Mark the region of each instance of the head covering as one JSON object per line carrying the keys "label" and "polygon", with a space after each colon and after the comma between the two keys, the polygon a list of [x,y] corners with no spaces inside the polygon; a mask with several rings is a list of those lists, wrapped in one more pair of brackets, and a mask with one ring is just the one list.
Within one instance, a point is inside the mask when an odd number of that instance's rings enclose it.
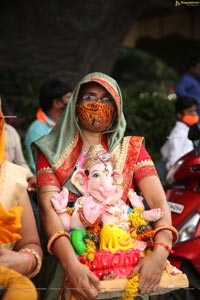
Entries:
{"label": "head covering", "polygon": [[107,90],[112,96],[116,104],[117,110],[116,116],[114,118],[113,123],[111,128],[104,133],[108,133],[108,148],[111,152],[120,142],[124,135],[125,130],[126,126],[126,122],[122,110],[123,106],[122,101],[122,97],[120,89],[117,83],[114,79],[107,75],[99,72],[95,72],[87,75],[78,83],[73,92],[68,103],[68,105],[63,113],[63,114],[55,127],[49,134],[41,138],[34,143],[40,151],[44,154],[50,165],[54,165],[58,162],[62,155],[64,151],[66,152],[68,148],[72,146],[75,137],[77,133],[81,135],[81,130],[79,126],[75,111],[79,93],[81,87],[86,83],[95,82],[99,84]]}

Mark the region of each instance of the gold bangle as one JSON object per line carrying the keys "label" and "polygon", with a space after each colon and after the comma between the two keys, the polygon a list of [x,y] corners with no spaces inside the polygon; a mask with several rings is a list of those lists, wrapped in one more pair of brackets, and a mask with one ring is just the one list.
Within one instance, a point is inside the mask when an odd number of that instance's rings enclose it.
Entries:
{"label": "gold bangle", "polygon": [[27,253],[28,255],[32,254],[36,259],[36,266],[34,270],[32,270],[34,271],[26,275],[27,277],[31,278],[37,275],[39,272],[41,268],[42,261],[40,255],[39,256],[38,252],[31,248],[24,248],[18,251],[21,253]]}
{"label": "gold bangle", "polygon": [[173,244],[177,241],[178,237],[178,232],[176,228],[172,226],[167,224],[168,225],[164,225],[159,227],[154,230],[153,238],[155,238],[155,237],[160,231],[167,230],[172,232],[173,239],[172,242]]}
{"label": "gold bangle", "polygon": [[66,231],[59,231],[55,233],[49,238],[47,246],[47,249],[50,254],[54,255],[53,250],[52,252],[52,247],[55,241],[60,237],[65,236],[70,240],[70,234]]}

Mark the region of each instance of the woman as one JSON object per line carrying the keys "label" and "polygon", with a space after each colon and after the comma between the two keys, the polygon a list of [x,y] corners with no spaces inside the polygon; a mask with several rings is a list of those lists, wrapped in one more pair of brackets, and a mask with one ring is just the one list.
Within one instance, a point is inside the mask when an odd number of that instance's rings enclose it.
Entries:
{"label": "woman", "polygon": [[[59,299],[69,299],[69,290],[65,289],[68,285],[76,299],[95,299],[98,294],[99,281],[89,270],[79,263],[67,235],[59,218],[51,204],[51,197],[64,186],[69,190],[69,198],[72,204],[80,194],[71,183],[71,176],[84,157],[84,153],[92,145],[101,143],[107,151],[111,152],[117,162],[114,168],[123,173],[123,200],[127,202],[127,195],[130,188],[139,188],[151,208],[160,208],[164,213],[163,218],[155,223],[155,227],[160,229],[155,238],[156,246],[153,252],[145,257],[130,274],[131,277],[140,272],[139,288],[141,294],[149,294],[156,290],[167,258],[172,245],[172,236],[164,224],[171,224],[171,217],[166,198],[152,161],[144,146],[142,137],[124,137],[126,122],[122,110],[122,96],[118,84],[110,77],[101,73],[91,73],[84,77],[76,87],[69,102],[67,109],[52,132],[35,143],[37,151],[37,175],[39,191],[39,200],[41,211],[41,216],[48,239],[48,249],[57,257],[61,264],[56,264],[56,257],[54,263],[51,256],[51,266],[55,268],[54,272],[58,274],[57,278],[51,278],[51,287],[59,287],[61,283],[61,272],[66,279],[62,286],[66,291],[65,298],[61,298],[62,288]],[[59,294],[53,288],[46,299],[55,299]]]}
{"label": "woman", "polygon": [[34,217],[32,209],[27,192],[27,180],[26,182],[27,171],[25,168],[11,163],[5,160],[5,142],[4,121],[4,117],[1,108],[1,98],[0,101],[0,263],[1,267],[6,267],[30,278],[34,277],[39,272],[41,267],[42,251]]}

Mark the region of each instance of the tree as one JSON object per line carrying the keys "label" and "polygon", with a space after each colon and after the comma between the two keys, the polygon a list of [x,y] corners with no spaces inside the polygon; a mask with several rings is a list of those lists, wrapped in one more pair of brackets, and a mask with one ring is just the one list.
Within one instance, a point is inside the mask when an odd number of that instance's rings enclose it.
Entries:
{"label": "tree", "polygon": [[126,135],[138,135],[145,136],[146,146],[155,161],[160,159],[160,148],[167,138],[167,137],[175,122],[174,99],[176,95],[172,93],[174,85],[178,78],[176,71],[168,66],[161,60],[154,56],[143,51],[125,48],[122,48],[118,59],[112,72],[112,76],[116,78],[122,88],[122,92],[124,105],[124,112],[127,123]]}

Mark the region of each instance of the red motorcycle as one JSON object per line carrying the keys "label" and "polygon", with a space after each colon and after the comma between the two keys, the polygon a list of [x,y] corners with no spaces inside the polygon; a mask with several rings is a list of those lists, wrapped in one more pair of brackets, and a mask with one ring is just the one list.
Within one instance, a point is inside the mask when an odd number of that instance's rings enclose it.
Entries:
{"label": "red motorcycle", "polygon": [[168,172],[165,185],[164,186],[167,198],[172,214],[172,224],[175,226],[179,233],[179,237],[173,248],[174,253],[169,256],[170,263],[187,274],[190,286],[186,289],[175,290],[167,294],[150,297],[151,300],[200,300],[200,219],[200,125],[194,124],[196,125],[191,126],[189,131],[188,138],[193,141],[194,146],[194,150],[181,157]]}
{"label": "red motorcycle", "polygon": [[[193,141],[194,146],[194,150],[185,155],[178,160],[167,175],[167,181],[168,185],[167,190],[165,187],[168,202],[172,213],[172,222],[179,232],[179,238],[173,248],[174,253],[169,258],[170,262],[187,274],[189,280],[190,286],[187,292],[189,296],[188,297],[182,296],[178,298],[178,293],[174,291],[177,296],[175,299],[200,299],[200,126],[196,124],[190,127],[188,138]],[[189,291],[192,292],[193,295],[189,295]]]}

